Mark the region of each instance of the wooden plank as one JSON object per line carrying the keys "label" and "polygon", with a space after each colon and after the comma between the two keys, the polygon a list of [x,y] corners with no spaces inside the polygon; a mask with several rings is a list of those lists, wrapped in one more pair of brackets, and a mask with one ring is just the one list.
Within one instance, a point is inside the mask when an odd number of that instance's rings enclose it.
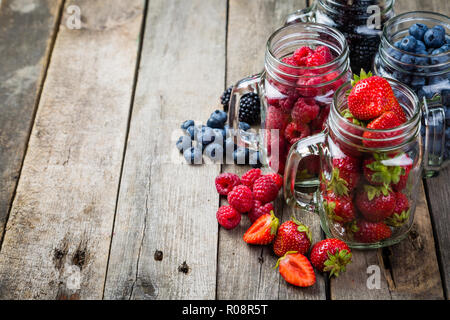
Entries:
{"label": "wooden plank", "polygon": [[[421,187],[418,196],[418,202],[415,215],[415,220],[412,230],[407,238],[400,243],[389,248],[369,251],[354,250],[354,263],[348,268],[348,272],[336,279],[332,279],[330,285],[331,299],[442,299],[444,296],[436,253],[435,242],[425,195],[423,188]],[[429,1],[397,1],[395,8],[397,14],[414,10],[429,10],[443,13],[442,9],[449,5],[448,1],[433,0]],[[379,289],[369,289],[366,284],[368,277],[372,274],[366,270],[371,265],[377,266],[381,269],[380,285]]]}
{"label": "wooden plank", "polygon": [[112,0],[105,7],[102,1],[76,0],[66,2],[66,6],[77,5],[81,9],[82,23],[80,31],[66,28],[67,15],[63,16],[43,90],[15,198],[6,230],[0,257],[0,297],[4,299],[98,299],[102,297],[124,146],[136,66],[144,4],[141,0],[126,1]]}
{"label": "wooden plank", "polygon": [[2,60],[0,67],[0,178],[0,240],[2,236],[18,179],[32,124],[35,109],[39,99],[40,91],[47,66],[60,9],[62,4],[62,0],[36,0],[28,1],[28,6],[22,7],[18,6],[17,1],[5,0],[0,2],[0,53]]}
{"label": "wooden plank", "polygon": [[104,295],[105,299],[215,299],[218,224],[215,217],[218,203],[218,196],[215,190],[214,181],[220,170],[220,165],[206,164],[199,166],[187,165],[174,146],[180,133],[179,126],[185,119],[193,119],[205,122],[213,110],[223,87],[225,64],[226,18],[226,2],[221,0],[206,1],[196,0],[189,1],[179,0],[174,1],[152,0],[149,4],[144,44],[136,95],[121,183],[109,266]]}
{"label": "wooden plank", "polygon": [[[244,243],[242,236],[250,225],[248,218],[244,216],[239,227],[231,231],[220,229],[219,234],[218,279],[217,298],[222,299],[325,299],[325,282],[322,276],[318,274],[318,282],[314,287],[306,289],[295,288],[284,281],[276,270],[272,269],[276,262],[277,258],[273,253],[271,247],[250,246]],[[286,15],[302,7],[299,1],[278,1],[272,0],[244,1],[230,0],[229,5],[228,39],[227,54],[227,84],[234,83],[245,76],[259,72],[263,69],[266,40],[277,28],[281,27]],[[315,239],[320,239],[321,235],[318,217],[312,214],[303,214],[295,212],[298,217],[311,227]],[[285,208],[284,201],[280,196],[275,205],[277,215],[283,220],[288,220],[294,212],[291,208]],[[222,168],[222,172],[234,172],[242,176],[250,167],[239,167],[227,165]]]}

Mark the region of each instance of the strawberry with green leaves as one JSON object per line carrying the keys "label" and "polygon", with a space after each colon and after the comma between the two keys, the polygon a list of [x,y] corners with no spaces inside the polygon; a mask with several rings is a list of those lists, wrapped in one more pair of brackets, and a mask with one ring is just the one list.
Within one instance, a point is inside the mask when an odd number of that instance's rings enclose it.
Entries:
{"label": "strawberry with green leaves", "polygon": [[371,185],[378,186],[382,186],[389,187],[392,182],[394,184],[399,182],[402,174],[403,170],[401,166],[393,165],[392,157],[388,156],[387,154],[381,153],[374,153],[372,157],[365,159],[363,163],[363,167],[364,175],[366,179]]}
{"label": "strawberry with green leaves", "polygon": [[330,191],[323,198],[323,203],[325,212],[329,218],[333,221],[343,224],[348,223],[354,220],[356,216],[356,211],[353,204],[351,196],[344,195],[340,196]]}
{"label": "strawberry with green leaves", "polygon": [[303,224],[294,218],[292,220],[286,221],[279,227],[277,235],[274,242],[273,249],[275,254],[280,257],[284,255],[289,251],[296,251],[302,254],[304,254],[308,252],[311,245],[311,233],[308,227]]}
{"label": "strawberry with green leaves", "polygon": [[393,214],[395,207],[396,203],[396,199],[395,194],[391,189],[384,186],[379,187],[368,185],[364,185],[359,191],[356,196],[355,202],[358,209],[368,221],[375,222],[379,222],[389,217]]}
{"label": "strawberry with green leaves", "polygon": [[349,156],[344,156],[340,158],[334,158],[332,162],[332,166],[333,166],[331,179],[328,183],[327,188],[333,192],[337,195],[349,195],[353,190],[356,186],[359,180],[360,176],[360,160]]}
{"label": "strawberry with green leaves", "polygon": [[411,171],[413,166],[413,162],[411,158],[406,154],[401,154],[398,158],[398,165],[401,169],[401,170],[398,181],[393,181],[393,185],[392,186],[394,190],[399,192],[405,189],[406,188],[410,172]]}
{"label": "strawberry with green leaves", "polygon": [[271,243],[274,239],[276,235],[278,229],[279,223],[279,219],[275,216],[273,210],[270,214],[265,214],[258,218],[250,227],[246,232],[243,237],[244,241],[249,244],[264,245]]}
{"label": "strawberry with green leaves", "polygon": [[339,276],[339,274],[346,271],[346,267],[352,260],[352,255],[351,251],[345,242],[338,239],[326,239],[317,243],[313,246],[311,250],[310,257],[311,262],[319,271],[324,272],[329,272],[330,276]]}
{"label": "strawberry with green leaves", "polygon": [[409,220],[410,214],[410,208],[409,201],[405,194],[404,194],[400,192],[396,192],[395,194],[396,198],[396,203],[394,211],[394,213],[389,217],[385,220],[386,224],[393,227],[401,227],[405,222]]}
{"label": "strawberry with green leaves", "polygon": [[303,287],[307,287],[312,286],[316,281],[316,277],[312,265],[306,257],[300,253],[294,252],[288,252],[282,257],[278,260],[276,266],[273,268],[279,268],[279,272],[284,279],[289,283],[295,286]]}
{"label": "strawberry with green leaves", "polygon": [[390,238],[392,234],[392,230],[383,222],[373,222],[362,220],[360,220],[351,227],[355,240],[364,243],[374,243]]}

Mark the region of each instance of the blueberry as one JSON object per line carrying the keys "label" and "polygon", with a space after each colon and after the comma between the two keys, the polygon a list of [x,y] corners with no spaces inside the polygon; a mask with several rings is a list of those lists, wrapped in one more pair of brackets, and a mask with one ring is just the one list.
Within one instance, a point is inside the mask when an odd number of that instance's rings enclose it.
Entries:
{"label": "blueberry", "polygon": [[187,149],[191,148],[192,146],[192,139],[188,136],[181,136],[176,143],[176,146],[181,153],[182,153]]}
{"label": "blueberry", "polygon": [[434,28],[430,29],[425,33],[424,37],[424,41],[427,47],[435,48],[439,48],[440,47],[444,44],[445,40],[445,31],[442,29],[434,27]]}
{"label": "blueberry", "polygon": [[[425,56],[419,56],[415,57],[415,64],[418,66],[428,66],[429,64],[429,58]],[[427,55],[427,54],[426,50],[425,52],[417,52],[420,54]],[[423,71],[423,68],[417,68],[418,72]]]}
{"label": "blueberry", "polygon": [[188,130],[186,129],[194,125],[195,124],[193,120],[187,120],[183,122],[181,126],[181,129],[186,130]]}
{"label": "blueberry", "polygon": [[446,44],[450,44],[450,36],[449,35],[445,35],[445,42]]}
{"label": "blueberry", "polygon": [[249,160],[249,149],[244,147],[239,147],[234,151],[233,155],[233,159],[235,163],[235,164],[242,165],[248,164]]}
{"label": "blueberry", "polygon": [[402,67],[406,70],[410,70],[414,69],[415,61],[415,57],[411,55],[405,54],[404,54],[401,59],[400,61],[405,64]]}
{"label": "blueberry", "polygon": [[249,160],[249,164],[254,168],[261,168],[262,166],[262,164],[260,158],[260,153],[257,151],[251,151],[250,153]]}
{"label": "blueberry", "polygon": [[418,53],[420,53],[426,51],[426,49],[427,49],[425,45],[422,41],[418,40],[416,42],[415,52]]}
{"label": "blueberry", "polygon": [[429,85],[433,85],[441,83],[446,81],[446,79],[444,77],[440,76],[434,76],[429,78]]}
{"label": "blueberry", "polygon": [[[197,141],[205,146],[215,141],[217,137],[218,134],[212,128],[208,127],[203,127],[197,134]],[[223,134],[219,133],[220,136],[223,136],[221,135]]]}
{"label": "blueberry", "polygon": [[[440,56],[438,57],[436,55],[439,55],[444,53],[448,50],[443,50],[442,48],[446,46],[443,46],[443,47],[436,49],[432,52],[432,56],[433,55],[430,59],[431,63],[434,65],[439,64],[446,63],[448,60],[449,59],[447,55]],[[433,57],[434,56],[436,56],[437,57]],[[446,49],[445,47],[444,49]]]}
{"label": "blueberry", "polygon": [[213,144],[209,144],[205,149],[205,155],[209,157],[213,162],[218,162],[223,163],[224,149],[222,144],[212,143]]}
{"label": "blueberry", "polygon": [[423,40],[424,35],[428,29],[429,28],[425,25],[420,23],[415,23],[417,24],[413,24],[409,29],[409,34],[418,40]]}
{"label": "blueberry", "polygon": [[245,122],[239,122],[239,129],[244,130],[242,131],[247,131],[251,128],[249,124]]}
{"label": "blueberry", "polygon": [[402,39],[401,44],[401,46],[400,46],[402,50],[410,52],[414,52],[416,46],[417,40],[412,36],[406,36],[406,37]]}
{"label": "blueberry", "polygon": [[207,126],[213,128],[224,128],[224,125],[227,120],[227,113],[223,111],[219,110],[215,110],[210,116],[210,117],[207,122]]}
{"label": "blueberry", "polygon": [[432,53],[435,49],[436,48],[429,48],[428,47],[427,52],[430,56]]}
{"label": "blueberry", "polygon": [[402,53],[400,51],[390,48],[387,50],[387,54],[391,57],[395,59],[400,61],[401,57],[402,57]]}
{"label": "blueberry", "polygon": [[420,89],[419,88],[418,95],[421,101],[424,96],[427,99],[431,99],[434,95],[434,91],[433,91],[428,87],[424,87]]}
{"label": "blueberry", "polygon": [[414,76],[416,77],[413,77],[410,83],[410,85],[414,88],[420,88],[424,86],[425,84],[425,79],[424,77],[420,77]]}
{"label": "blueberry", "polygon": [[192,164],[201,164],[202,162],[202,152],[201,148],[197,147],[193,147],[184,151],[183,155],[187,163]]}
{"label": "blueberry", "polygon": [[401,45],[402,41],[400,40],[399,40],[395,42],[394,45],[397,49],[401,49]]}
{"label": "blueberry", "polygon": [[195,140],[196,134],[196,129],[194,125],[191,126],[186,129],[186,133],[190,135],[191,140]]}

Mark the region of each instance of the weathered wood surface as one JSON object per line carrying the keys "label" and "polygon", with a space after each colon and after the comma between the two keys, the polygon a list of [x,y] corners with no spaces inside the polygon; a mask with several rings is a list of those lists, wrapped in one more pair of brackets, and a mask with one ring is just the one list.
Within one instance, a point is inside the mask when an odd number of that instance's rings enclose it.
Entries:
{"label": "weathered wood surface", "polygon": [[123,153],[133,86],[144,5],[142,0],[127,1],[109,0],[107,7],[102,0],[66,1],[66,7],[73,4],[80,7],[82,15],[82,27],[79,31],[66,28],[67,16],[63,16],[50,63],[16,194],[7,226],[0,254],[0,298],[5,299],[97,299],[102,297]]}
{"label": "weathered wood surface", "polygon": [[[199,0],[153,1],[149,4],[145,38],[121,184],[104,299],[215,299],[218,225],[215,216],[219,200],[214,185],[214,178],[220,173],[220,166],[212,164],[197,166],[187,165],[175,147],[176,138],[181,135],[180,124],[187,119],[205,122],[213,110],[222,89],[225,75],[226,2],[221,0],[205,1]],[[162,251],[162,260],[154,256],[156,251]]]}
{"label": "weathered wood surface", "polygon": [[3,234],[4,228],[20,173],[23,158],[28,141],[36,106],[39,100],[40,91],[47,67],[49,54],[51,50],[62,0],[36,0],[28,1],[26,6],[22,6],[20,1],[5,0],[0,2],[0,54],[1,58],[0,69],[0,240]]}
{"label": "weathered wood surface", "polygon": [[[251,224],[247,217],[243,216],[240,226],[231,231],[220,228],[219,237],[217,299],[325,299],[325,282],[322,276],[318,274],[318,281],[316,286],[306,289],[298,289],[288,284],[282,279],[277,270],[272,269],[277,259],[270,246],[249,246],[241,239],[245,231]],[[229,11],[227,53],[227,86],[248,75],[257,73],[263,70],[265,47],[267,40],[272,33],[282,25],[287,14],[304,7],[305,3],[301,1],[278,1],[272,0],[246,1],[230,0],[229,5]],[[311,227],[315,240],[320,239],[321,235],[319,221],[315,215],[307,214],[300,214],[296,212],[296,216]],[[276,212],[281,221],[288,220],[293,213],[292,209],[285,207],[284,200],[280,199],[276,202]],[[241,175],[250,168],[223,165],[222,172],[234,172]]]}

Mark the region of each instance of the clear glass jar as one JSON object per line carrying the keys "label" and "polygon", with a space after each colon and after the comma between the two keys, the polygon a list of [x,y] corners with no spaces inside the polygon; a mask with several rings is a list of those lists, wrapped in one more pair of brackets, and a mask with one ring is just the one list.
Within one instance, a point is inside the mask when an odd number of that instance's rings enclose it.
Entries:
{"label": "clear glass jar", "polygon": [[[327,129],[323,132],[297,142],[291,149],[286,166],[284,181],[284,192],[287,203],[297,205],[308,211],[319,212],[321,225],[327,236],[341,239],[353,248],[375,248],[392,245],[404,239],[411,228],[417,203],[417,195],[423,167],[422,140],[420,133],[421,123],[421,111],[418,98],[412,90],[398,81],[389,79],[392,88],[408,119],[402,126],[387,130],[373,130],[355,125],[344,118],[340,113],[347,108],[347,99],[346,92],[352,88],[351,83],[346,83],[336,92],[327,123]],[[299,173],[301,163],[313,155],[320,158],[320,175],[315,179],[316,190],[308,193],[305,188],[312,185],[309,179],[306,184]],[[373,231],[378,229],[383,236],[379,238],[373,238]],[[384,173],[389,173],[387,179]]]}
{"label": "clear glass jar", "polygon": [[[251,149],[260,151],[262,163],[270,166],[273,171],[283,174],[287,155],[292,144],[300,139],[322,131],[327,118],[334,93],[341,85],[349,80],[351,76],[349,69],[348,48],[344,36],[337,30],[324,25],[312,23],[296,23],[283,27],[273,33],[268,40],[266,50],[264,71],[258,74],[240,81],[235,85],[231,94],[229,110],[229,120],[238,134],[238,145],[244,144]],[[261,131],[258,133],[253,130],[246,131],[240,130],[238,121],[240,97],[249,92],[257,92],[261,102]],[[291,56],[295,50],[303,46],[307,46],[313,49],[319,46],[324,46],[330,49],[333,58],[331,62],[315,67],[297,67],[281,62],[285,58]],[[294,113],[298,106],[303,103],[309,105],[305,107],[312,110],[308,117],[303,117],[303,113]]]}
{"label": "clear glass jar", "polygon": [[337,29],[343,33],[349,44],[351,68],[354,73],[359,74],[361,69],[368,71],[372,68],[372,63],[379,46],[382,29],[386,21],[394,16],[394,9],[395,0],[355,0],[351,1],[345,0],[315,0],[311,6],[305,9],[297,11],[287,17],[286,23],[298,22],[299,21],[307,22],[307,21],[320,23],[328,25]]}
{"label": "clear glass jar", "polygon": [[[429,149],[434,149],[436,156],[426,159],[436,168],[426,173],[431,176],[438,168],[446,167],[450,162],[450,51],[437,55],[413,53],[404,51],[396,47],[396,43],[408,35],[408,28],[416,23],[424,24],[431,28],[436,25],[440,25],[446,29],[446,33],[450,35],[450,18],[438,13],[419,11],[401,14],[389,20],[385,25],[380,46],[374,62],[374,72],[378,75],[392,78],[404,83],[414,90],[420,100],[427,99],[428,103],[428,109],[424,109],[423,122],[434,126],[439,133],[427,140],[425,147]],[[403,57],[411,58],[411,62]],[[425,137],[425,130],[421,132]],[[447,134],[444,134],[447,126]]]}

